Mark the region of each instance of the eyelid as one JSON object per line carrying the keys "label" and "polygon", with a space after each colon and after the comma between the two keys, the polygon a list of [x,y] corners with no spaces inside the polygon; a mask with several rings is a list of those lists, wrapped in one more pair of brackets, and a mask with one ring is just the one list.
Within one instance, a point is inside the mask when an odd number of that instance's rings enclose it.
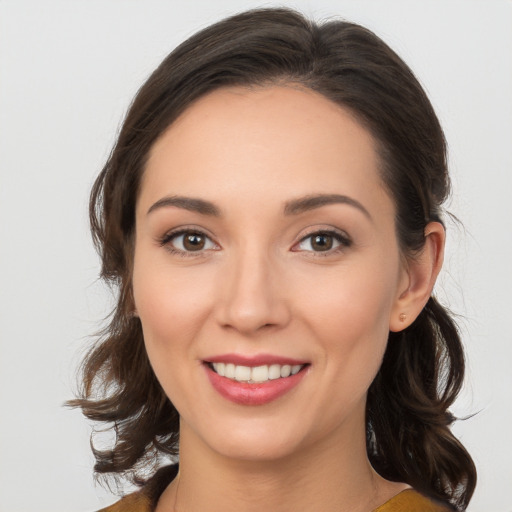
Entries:
{"label": "eyelid", "polygon": [[[219,244],[214,240],[212,236],[203,229],[193,225],[191,226],[182,226],[169,230],[162,236],[157,238],[157,243],[173,254],[185,257],[193,257],[204,256],[206,251],[219,250],[220,248]],[[200,235],[208,239],[216,248],[201,249],[196,251],[186,251],[173,246],[171,243],[172,240],[184,235],[193,233]]]}
{"label": "eyelid", "polygon": [[[352,245],[352,240],[346,232],[333,227],[323,228],[315,227],[308,232],[301,235],[299,241],[294,244],[291,250],[294,252],[312,253],[319,256],[327,256],[339,252],[341,252]],[[338,243],[336,247],[323,251],[315,251],[311,250],[297,249],[299,245],[309,238],[310,238],[316,235],[328,235],[333,237]]]}
{"label": "eyelid", "polygon": [[[193,225],[188,226],[179,226],[168,231],[162,236],[156,239],[159,245],[166,248],[171,253],[186,257],[192,257],[205,256],[205,252],[216,250],[220,250],[220,246],[206,230]],[[302,234],[297,242],[295,242],[291,249],[292,252],[297,252],[312,253],[316,256],[327,256],[344,250],[352,245],[352,241],[350,237],[346,232],[332,226],[324,228],[315,226],[314,228],[310,228],[307,232]],[[195,251],[188,251],[177,248],[171,245],[170,242],[177,237],[191,233],[195,233],[205,237],[216,247],[212,248],[202,249]],[[328,235],[333,237],[339,243],[336,247],[323,251],[306,250],[296,248],[303,242],[315,235]]]}

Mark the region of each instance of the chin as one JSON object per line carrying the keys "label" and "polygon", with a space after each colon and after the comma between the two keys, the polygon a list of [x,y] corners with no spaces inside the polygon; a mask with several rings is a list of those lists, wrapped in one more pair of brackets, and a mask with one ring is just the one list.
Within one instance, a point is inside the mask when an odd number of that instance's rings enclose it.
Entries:
{"label": "chin", "polygon": [[259,463],[274,463],[292,456],[299,451],[297,446],[292,445],[289,441],[281,440],[258,439],[249,444],[240,442],[231,442],[227,445],[219,446],[218,453],[223,456],[230,459],[246,462]]}
{"label": "chin", "polygon": [[288,421],[288,427],[276,422],[274,417],[271,421],[259,419],[239,419],[226,423],[219,421],[215,422],[215,427],[202,434],[198,432],[203,442],[215,453],[223,457],[235,460],[259,463],[272,462],[289,457],[295,453],[302,452],[304,443],[304,433],[299,431]]}

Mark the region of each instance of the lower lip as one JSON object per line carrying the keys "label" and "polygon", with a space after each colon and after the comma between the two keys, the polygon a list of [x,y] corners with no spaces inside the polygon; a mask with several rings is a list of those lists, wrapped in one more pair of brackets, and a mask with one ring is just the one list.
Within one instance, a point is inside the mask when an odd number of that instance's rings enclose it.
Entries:
{"label": "lower lip", "polygon": [[234,403],[242,405],[263,405],[273,401],[285,394],[295,387],[302,379],[306,372],[304,368],[296,374],[285,378],[280,378],[259,383],[252,384],[244,382],[239,382],[235,380],[220,376],[205,363],[206,372],[213,387],[220,395]]}

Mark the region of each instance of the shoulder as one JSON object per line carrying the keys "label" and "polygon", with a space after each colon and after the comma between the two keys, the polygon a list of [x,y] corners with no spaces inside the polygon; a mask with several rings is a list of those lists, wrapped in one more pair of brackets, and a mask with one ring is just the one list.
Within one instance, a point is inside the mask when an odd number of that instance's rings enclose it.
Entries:
{"label": "shoulder", "polygon": [[140,491],[126,496],[119,501],[110,506],[102,509],[97,512],[151,512],[152,508],[150,500]]}
{"label": "shoulder", "polygon": [[152,476],[140,490],[124,497],[120,500],[112,505],[97,511],[100,512],[153,512],[160,496],[168,485],[175,477],[178,471],[178,465],[172,465],[161,468]]}
{"label": "shoulder", "polygon": [[401,492],[390,500],[373,511],[376,512],[450,512],[451,509],[442,503],[435,502],[412,489],[408,489]]}

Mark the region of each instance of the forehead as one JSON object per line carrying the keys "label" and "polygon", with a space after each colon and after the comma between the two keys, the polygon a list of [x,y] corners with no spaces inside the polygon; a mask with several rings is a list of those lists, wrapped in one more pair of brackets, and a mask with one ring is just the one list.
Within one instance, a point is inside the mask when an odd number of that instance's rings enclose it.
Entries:
{"label": "forehead", "polygon": [[197,195],[201,192],[218,199],[260,196],[266,203],[283,201],[289,197],[318,193],[337,193],[364,197],[371,203],[382,199],[383,193],[389,203],[378,169],[379,161],[372,136],[349,112],[316,92],[298,87],[274,86],[249,89],[238,87],[220,89],[201,98],[189,107],[164,133],[152,147],[141,186],[141,202],[158,199],[159,194]]}

